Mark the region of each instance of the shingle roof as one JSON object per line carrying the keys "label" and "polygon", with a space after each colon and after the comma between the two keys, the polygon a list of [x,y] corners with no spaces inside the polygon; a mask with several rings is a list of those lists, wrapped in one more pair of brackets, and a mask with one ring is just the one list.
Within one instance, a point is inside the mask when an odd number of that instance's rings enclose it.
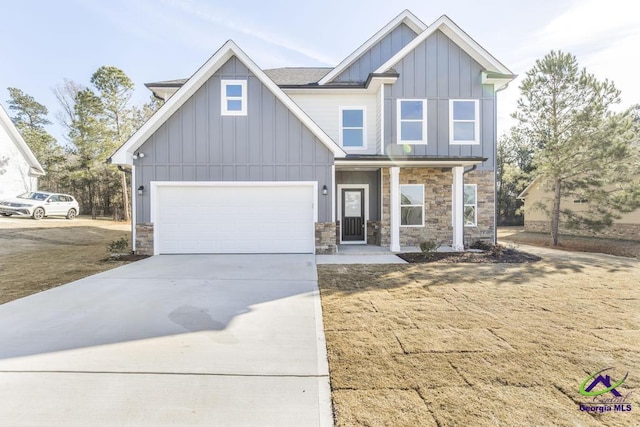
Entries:
{"label": "shingle roof", "polygon": [[330,71],[333,69],[330,67],[287,67],[283,68],[277,68],[264,70],[265,74],[271,78],[278,86],[301,86],[315,84]]}

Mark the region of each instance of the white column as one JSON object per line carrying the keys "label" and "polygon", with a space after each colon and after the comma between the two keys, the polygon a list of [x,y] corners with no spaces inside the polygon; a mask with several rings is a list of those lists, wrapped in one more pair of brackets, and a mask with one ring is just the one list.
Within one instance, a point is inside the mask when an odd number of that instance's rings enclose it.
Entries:
{"label": "white column", "polygon": [[453,168],[452,172],[453,176],[453,188],[452,207],[453,229],[453,249],[456,251],[464,251],[464,229],[463,216],[464,194],[464,176],[463,178],[464,169],[461,165]]}
{"label": "white column", "polygon": [[400,233],[400,199],[399,176],[399,167],[390,167],[390,250],[394,252],[400,252],[400,246],[399,235]]}

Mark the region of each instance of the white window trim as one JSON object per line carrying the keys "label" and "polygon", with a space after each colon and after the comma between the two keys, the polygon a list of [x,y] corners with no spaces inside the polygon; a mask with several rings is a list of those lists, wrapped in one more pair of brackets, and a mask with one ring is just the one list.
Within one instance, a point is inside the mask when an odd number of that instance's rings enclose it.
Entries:
{"label": "white window trim", "polygon": [[[221,115],[226,116],[247,116],[247,80],[239,79],[222,79],[221,82]],[[232,97],[226,95],[226,87],[229,85],[240,85],[242,88],[242,97]],[[241,111],[231,111],[227,109],[227,100],[241,100]]]}
{"label": "white window trim", "polygon": [[[480,144],[480,128],[479,124],[480,120],[479,101],[478,99],[449,99],[449,133],[450,145],[476,145]],[[470,120],[454,120],[453,118],[454,102],[474,102],[475,107],[474,130],[475,139],[473,141],[469,140],[454,140],[454,122],[461,122],[466,123],[473,122]]]}
{"label": "white window trim", "polygon": [[[475,198],[475,203],[473,204],[467,204],[463,202],[463,210],[468,206],[474,206],[474,223],[471,225],[463,223],[464,227],[477,227],[478,204],[478,202],[477,198],[478,196],[477,189],[477,184],[464,184],[463,187],[463,198],[464,196],[464,187],[471,186],[475,187],[474,188]],[[463,216],[463,221],[464,219],[464,214]]]}
{"label": "white window trim", "polygon": [[[408,228],[413,227],[424,227],[425,219],[425,188],[424,184],[400,184],[398,189],[399,199],[399,203],[400,207],[399,208],[400,216],[398,221],[401,228],[404,227]],[[422,206],[422,223],[419,225],[404,225],[400,222],[402,222],[402,207],[417,207]],[[402,205],[402,187],[422,187],[422,205],[415,204],[409,205]]]}
{"label": "white window trim", "polygon": [[[425,99],[408,99],[405,98],[401,99],[397,99],[396,104],[396,122],[397,144],[420,145],[427,145],[427,100]],[[423,106],[422,129],[422,133],[423,139],[420,141],[409,140],[409,141],[402,140],[401,125],[402,122],[418,122],[418,120],[402,120],[401,115],[401,103],[404,101],[417,101],[422,102]]]}
{"label": "white window trim", "polygon": [[[367,150],[367,111],[365,106],[340,106],[339,109],[339,143],[342,148],[348,150]],[[363,132],[363,146],[344,146],[343,143],[343,125],[343,110],[361,110],[363,114],[363,124],[362,128]],[[348,127],[346,129],[361,129],[354,127]]]}

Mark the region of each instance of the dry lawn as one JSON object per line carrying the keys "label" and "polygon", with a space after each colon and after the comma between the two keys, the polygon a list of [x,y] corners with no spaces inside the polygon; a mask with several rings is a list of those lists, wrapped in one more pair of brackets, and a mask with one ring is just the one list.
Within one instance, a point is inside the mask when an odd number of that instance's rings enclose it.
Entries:
{"label": "dry lawn", "polygon": [[115,221],[85,219],[81,217],[71,221],[64,219],[48,218],[38,221],[27,218],[12,218],[0,217],[0,304],[57,286],[122,265],[123,262],[104,261],[108,256],[106,249],[107,244],[122,237],[130,238],[130,224]]}
{"label": "dry lawn", "polygon": [[[565,425],[569,426],[640,425],[640,261],[603,255],[583,254],[539,248],[525,248],[543,257],[541,262],[529,264],[322,265],[318,267],[330,368],[335,418],[338,426],[481,426],[485,425],[526,426]],[[588,414],[579,410],[579,404],[590,401],[579,394],[580,383],[590,374],[608,367],[616,368],[611,375],[616,379],[628,371],[628,379],[618,390],[624,394],[633,391],[630,400],[634,405],[631,413]]]}

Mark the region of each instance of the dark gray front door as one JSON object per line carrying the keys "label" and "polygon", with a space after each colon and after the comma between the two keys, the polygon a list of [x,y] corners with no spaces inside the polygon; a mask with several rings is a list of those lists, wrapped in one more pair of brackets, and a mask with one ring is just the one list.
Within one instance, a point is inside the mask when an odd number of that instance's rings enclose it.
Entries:
{"label": "dark gray front door", "polygon": [[364,224],[364,189],[342,189],[342,241],[364,241],[365,239],[364,233],[365,229]]}

